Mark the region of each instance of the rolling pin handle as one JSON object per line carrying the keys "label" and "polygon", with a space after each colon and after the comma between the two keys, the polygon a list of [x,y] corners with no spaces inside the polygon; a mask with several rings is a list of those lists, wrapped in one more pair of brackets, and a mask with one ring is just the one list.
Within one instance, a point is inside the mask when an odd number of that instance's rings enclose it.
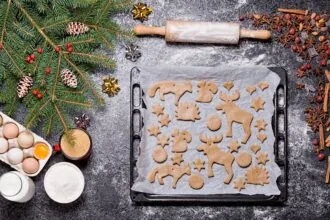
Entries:
{"label": "rolling pin handle", "polygon": [[253,30],[241,29],[240,32],[240,38],[251,38],[256,39],[267,40],[271,38],[271,32],[267,30]]}
{"label": "rolling pin handle", "polygon": [[140,25],[136,25],[133,30],[136,35],[158,35],[165,36],[165,34],[166,30],[164,26],[162,27],[155,27]]}

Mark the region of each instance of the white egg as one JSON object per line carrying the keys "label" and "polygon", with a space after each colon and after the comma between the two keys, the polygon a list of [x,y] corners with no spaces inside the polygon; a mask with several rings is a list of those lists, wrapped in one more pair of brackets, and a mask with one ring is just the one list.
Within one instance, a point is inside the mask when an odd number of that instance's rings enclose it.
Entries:
{"label": "white egg", "polygon": [[21,146],[23,148],[27,148],[31,147],[34,143],[34,138],[32,133],[28,131],[24,131],[20,133],[18,137],[18,141],[17,139],[19,146]]}
{"label": "white egg", "polygon": [[6,139],[2,137],[0,137],[0,154],[7,152],[9,147],[8,141]]}
{"label": "white egg", "polygon": [[7,154],[7,158],[10,164],[16,165],[17,164],[21,163],[23,160],[24,155],[22,150],[18,148],[13,148],[9,150]]}

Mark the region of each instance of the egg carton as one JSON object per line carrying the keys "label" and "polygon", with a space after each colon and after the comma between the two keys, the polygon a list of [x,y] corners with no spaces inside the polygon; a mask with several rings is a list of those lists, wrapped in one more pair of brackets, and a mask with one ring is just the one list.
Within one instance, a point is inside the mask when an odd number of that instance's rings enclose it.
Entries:
{"label": "egg carton", "polygon": [[[44,139],[33,132],[27,129],[16,121],[11,118],[3,113],[1,111],[0,113],[0,137],[4,138],[8,141],[9,145],[9,149],[5,152],[0,154],[0,160],[7,164],[16,170],[22,173],[27,176],[33,177],[38,175],[48,161],[52,154],[53,150],[50,144]],[[24,148],[24,149],[18,144],[17,137],[16,138],[8,139],[4,137],[3,132],[3,126],[7,123],[11,123],[9,122],[16,124],[18,128],[19,132],[18,134],[19,134],[24,131],[28,131],[32,134],[34,138],[34,142],[32,146],[28,148]],[[25,158],[32,157],[34,157],[33,151],[36,143],[44,143],[49,149],[49,151],[47,157],[43,159],[37,159],[39,163],[39,168],[37,172],[33,173],[28,173],[24,172],[22,164]],[[23,159],[21,163],[14,165],[16,164],[11,164],[7,157],[8,151],[12,148],[16,148],[14,147],[19,148],[23,151]],[[2,124],[1,121],[1,116],[2,118]]]}

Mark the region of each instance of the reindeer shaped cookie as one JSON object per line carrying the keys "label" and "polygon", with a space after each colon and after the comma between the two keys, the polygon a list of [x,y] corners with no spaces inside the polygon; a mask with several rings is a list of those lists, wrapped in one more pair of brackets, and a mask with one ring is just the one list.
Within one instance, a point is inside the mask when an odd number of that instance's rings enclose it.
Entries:
{"label": "reindeer shaped cookie", "polygon": [[251,130],[250,126],[253,119],[253,115],[252,114],[248,112],[243,110],[234,103],[232,102],[237,100],[240,98],[240,94],[238,90],[237,90],[231,95],[227,95],[221,92],[220,95],[220,99],[225,102],[224,103],[218,104],[216,108],[217,110],[221,110],[225,113],[228,125],[228,129],[226,135],[228,137],[232,137],[232,123],[235,122],[241,124],[242,124],[245,134],[241,142],[245,144],[247,142],[251,135]]}
{"label": "reindeer shaped cookie", "polygon": [[188,143],[190,143],[192,139],[191,135],[188,130],[187,132],[186,130],[180,131],[179,129],[175,129],[172,133],[171,135],[173,138],[173,143],[172,152],[179,153],[185,152],[186,151],[188,147]]}
{"label": "reindeer shaped cookie", "polygon": [[154,183],[155,181],[156,175],[157,177],[157,179],[160,185],[164,185],[164,183],[163,178],[167,176],[173,176],[172,187],[173,188],[175,189],[178,181],[183,175],[190,175],[191,173],[191,169],[189,163],[185,163],[181,166],[176,166],[169,163],[165,163],[167,164],[160,165],[155,168],[148,174],[148,178],[150,183]]}
{"label": "reindeer shaped cookie", "polygon": [[204,153],[208,158],[208,177],[212,177],[214,176],[213,169],[213,164],[216,163],[224,166],[227,173],[227,177],[224,179],[224,183],[226,184],[230,183],[231,179],[232,179],[233,175],[232,165],[234,160],[234,156],[230,153],[229,152],[225,152],[219,148],[217,146],[215,143],[219,143],[222,139],[222,135],[216,136],[212,138],[210,138],[205,135],[200,134],[200,139],[204,144],[201,145],[197,147],[198,152],[199,151],[203,151]]}
{"label": "reindeer shaped cookie", "polygon": [[198,102],[208,103],[212,101],[213,97],[213,94],[216,94],[218,90],[218,89],[215,83],[213,82],[208,82],[204,80],[199,82],[198,81],[197,87],[199,88],[196,100]]}
{"label": "reindeer shaped cookie", "polygon": [[177,105],[182,95],[187,92],[192,92],[192,85],[190,81],[187,81],[180,84],[173,81],[161,81],[163,82],[158,82],[156,83],[149,89],[148,94],[150,97],[154,97],[157,91],[158,90],[159,90],[159,94],[160,100],[165,101],[165,99],[164,95],[167,94],[171,93],[175,94],[175,104]]}

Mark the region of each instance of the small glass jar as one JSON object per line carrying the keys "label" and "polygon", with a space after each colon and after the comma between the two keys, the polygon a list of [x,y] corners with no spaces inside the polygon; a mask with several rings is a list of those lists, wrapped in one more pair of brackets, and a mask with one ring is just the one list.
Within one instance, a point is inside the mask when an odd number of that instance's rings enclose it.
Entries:
{"label": "small glass jar", "polygon": [[70,130],[68,134],[63,134],[60,138],[60,142],[61,151],[66,158],[76,161],[88,159],[91,154],[92,150],[92,140],[89,134],[84,130],[79,128],[70,129]]}
{"label": "small glass jar", "polygon": [[19,172],[17,171],[12,171],[2,175],[0,178],[0,191],[2,196],[8,200],[15,202],[22,203],[24,203],[30,200],[34,196],[35,192],[35,185],[31,178],[25,176]]}

